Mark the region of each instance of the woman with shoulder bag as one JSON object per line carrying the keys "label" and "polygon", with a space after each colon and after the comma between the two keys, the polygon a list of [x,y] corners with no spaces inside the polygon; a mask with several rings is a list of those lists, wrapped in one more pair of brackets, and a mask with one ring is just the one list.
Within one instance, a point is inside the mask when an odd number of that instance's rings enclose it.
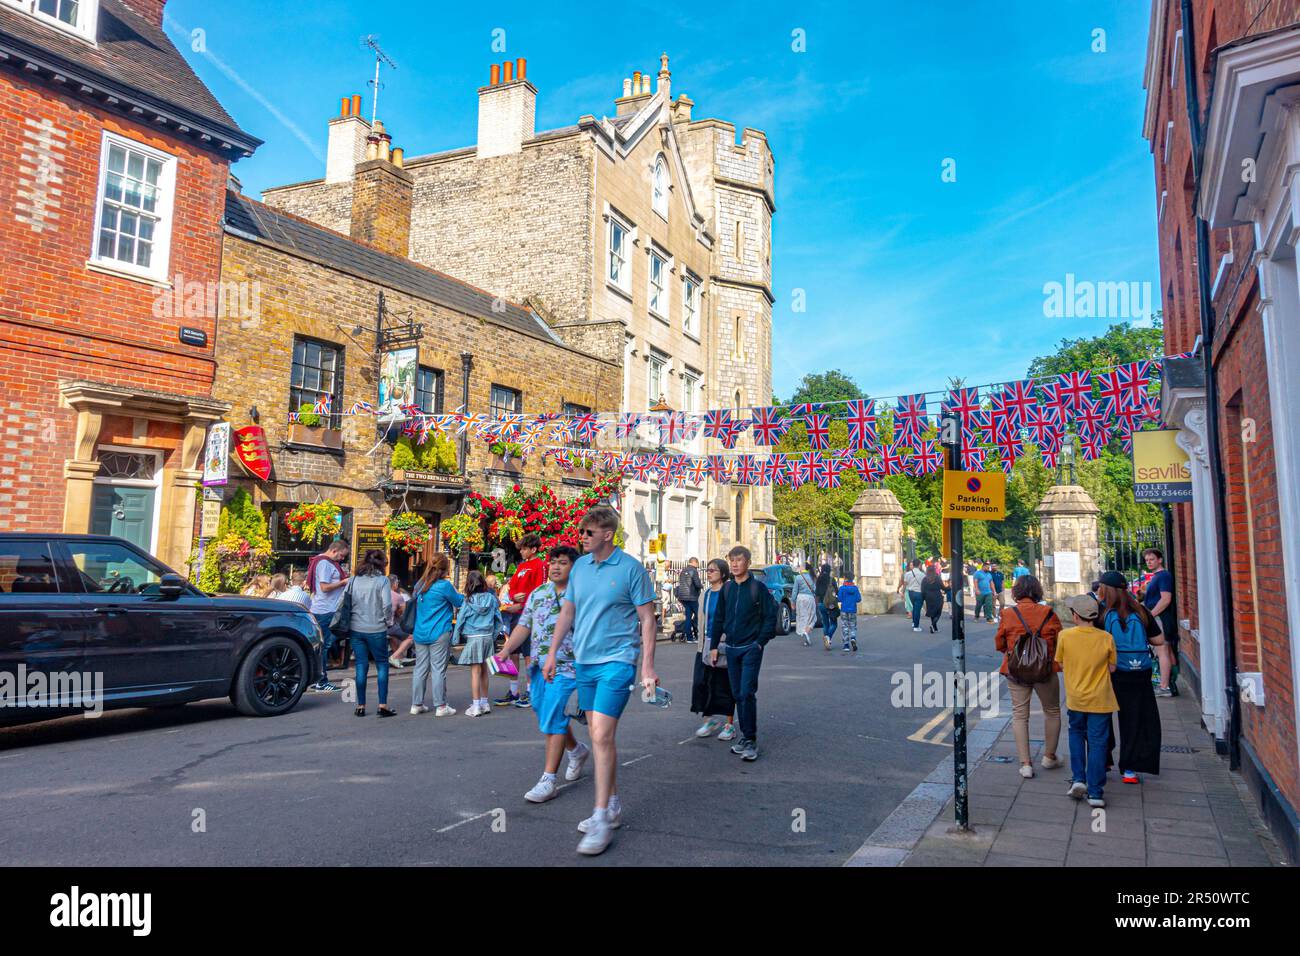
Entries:
{"label": "woman with shoulder bag", "polygon": [[446,553],[427,553],[424,571],[405,607],[402,625],[412,633],[416,658],[412,684],[412,701],[410,713],[416,715],[427,713],[430,708],[424,704],[426,681],[430,682],[436,717],[454,716],[458,711],[448,705],[446,697],[446,674],[450,653],[454,614],[464,600],[447,579],[450,572],[450,561]]}
{"label": "woman with shoulder bag", "polygon": [[1158,622],[1128,589],[1126,580],[1120,572],[1109,571],[1101,576],[1097,595],[1103,609],[1101,623],[1115,641],[1117,658],[1116,669],[1111,676],[1114,693],[1119,706],[1118,717],[1119,766],[1124,784],[1140,783],[1139,773],[1159,774],[1159,757],[1162,737],[1159,711],[1152,682],[1152,655],[1149,647],[1161,645],[1164,641]]}
{"label": "woman with shoulder bag", "polygon": [[817,617],[817,604],[815,594],[815,583],[812,576],[812,562],[806,562],[804,571],[795,576],[792,592],[796,615],[796,632],[803,640],[804,646],[810,646],[810,635]]}
{"label": "woman with shoulder bag", "polygon": [[1041,761],[1043,769],[1054,769],[1062,765],[1057,753],[1061,727],[1059,673],[1062,667],[1055,661],[1056,641],[1062,629],[1061,623],[1051,607],[1042,604],[1043,590],[1037,577],[1024,575],[1016,581],[1012,591],[1013,606],[1002,610],[994,647],[1005,654],[1000,671],[1007,679],[1013,708],[1012,721],[1022,777],[1032,778],[1034,773],[1030,748],[1029,719],[1032,694],[1037,696],[1044,714],[1044,747]]}
{"label": "woman with shoulder bag", "polygon": [[692,688],[691,711],[703,715],[707,720],[694,732],[697,737],[709,737],[721,727],[718,739],[727,742],[735,737],[734,716],[735,706],[726,665],[725,640],[719,645],[716,661],[708,649],[710,624],[721,596],[722,585],[731,578],[727,562],[721,559],[711,559],[705,569],[707,587],[700,595],[700,625]]}
{"label": "woman with shoulder bag", "polygon": [[393,620],[391,585],[386,575],[386,556],[382,550],[369,550],[356,573],[346,586],[346,592],[338,614],[344,617],[335,630],[347,629],[355,656],[356,703],[355,716],[365,717],[366,688],[370,658],[376,662],[379,701],[378,717],[396,717],[396,711],[389,707],[387,701],[389,670],[387,632]]}
{"label": "woman with shoulder bag", "polygon": [[829,628],[824,631],[825,641],[825,648],[828,652],[832,650],[832,644],[831,637],[837,628],[841,612],[838,596],[838,588],[837,583],[832,576],[823,597],[826,618],[829,623]]}

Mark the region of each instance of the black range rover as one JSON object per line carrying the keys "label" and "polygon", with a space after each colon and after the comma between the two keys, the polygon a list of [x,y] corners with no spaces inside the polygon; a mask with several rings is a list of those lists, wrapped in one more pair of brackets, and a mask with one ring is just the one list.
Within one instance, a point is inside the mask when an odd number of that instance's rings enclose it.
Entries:
{"label": "black range rover", "polygon": [[[320,631],[313,617],[292,601],[208,596],[131,543],[114,536],[0,533],[0,724],[26,722],[77,713],[94,706],[88,696],[98,680],[103,709],[146,706],[168,706],[228,695],[240,713],[256,717],[288,713],[319,674]],[[67,691],[56,696],[60,707],[48,706],[54,687]]]}

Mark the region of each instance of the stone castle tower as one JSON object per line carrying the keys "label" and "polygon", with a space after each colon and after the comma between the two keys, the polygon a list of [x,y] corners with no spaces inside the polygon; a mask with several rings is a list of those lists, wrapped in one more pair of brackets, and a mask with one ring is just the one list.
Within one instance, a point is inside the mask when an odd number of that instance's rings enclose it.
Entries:
{"label": "stone castle tower", "polygon": [[[573,125],[539,132],[534,128],[537,94],[523,59],[491,66],[488,84],[478,89],[478,140],[472,146],[402,159],[413,188],[391,201],[411,203],[406,255],[529,308],[552,334],[585,351],[624,365],[623,410],[644,411],[659,401],[680,412],[765,405],[771,403],[771,231],[774,208],[774,161],[764,133],[728,122],[692,116],[694,102],[684,95],[673,97],[666,53],[655,77],[638,71],[623,81],[613,116],[581,115]],[[645,557],[650,538],[666,533],[671,560],[718,555],[737,542],[748,545],[761,563],[772,559],[775,549],[771,488],[725,486],[709,481],[678,489],[631,481],[623,510],[629,552]],[[265,191],[265,202],[348,234],[355,178],[369,139],[387,135],[350,110],[330,122],[327,169],[324,178]],[[699,438],[665,450],[696,455],[723,451],[718,442]],[[755,451],[746,432],[734,451]],[[524,390],[523,412],[562,411],[532,407]],[[643,441],[628,450],[655,450]]]}

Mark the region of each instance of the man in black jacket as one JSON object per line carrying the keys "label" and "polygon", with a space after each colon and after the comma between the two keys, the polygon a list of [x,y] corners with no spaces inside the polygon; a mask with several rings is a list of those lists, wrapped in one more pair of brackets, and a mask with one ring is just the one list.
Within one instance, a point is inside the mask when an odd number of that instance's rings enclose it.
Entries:
{"label": "man in black jacket", "polygon": [[698,638],[696,626],[699,597],[703,587],[700,576],[698,558],[691,557],[687,565],[680,573],[676,589],[676,595],[683,607],[684,618],[683,625],[683,642],[695,642]]}
{"label": "man in black jacket", "polygon": [[725,633],[728,674],[742,738],[730,749],[748,761],[757,760],[756,726],[757,718],[756,693],[764,646],[774,636],[777,615],[775,602],[767,586],[749,574],[751,555],[747,548],[737,545],[727,555],[733,579],[723,585],[709,631],[711,660],[716,663],[720,639]]}

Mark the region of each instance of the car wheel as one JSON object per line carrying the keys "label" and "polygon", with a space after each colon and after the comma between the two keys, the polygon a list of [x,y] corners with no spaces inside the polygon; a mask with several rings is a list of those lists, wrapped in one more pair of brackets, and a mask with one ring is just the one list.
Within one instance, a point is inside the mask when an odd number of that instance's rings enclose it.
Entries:
{"label": "car wheel", "polygon": [[231,697],[236,708],[240,713],[250,716],[274,716],[288,712],[296,705],[305,690],[310,669],[305,651],[297,642],[287,637],[271,637],[255,645],[245,657],[239,668]]}
{"label": "car wheel", "polygon": [[778,630],[779,634],[784,635],[789,634],[791,630],[791,614],[789,604],[781,603],[779,607],[779,615]]}

